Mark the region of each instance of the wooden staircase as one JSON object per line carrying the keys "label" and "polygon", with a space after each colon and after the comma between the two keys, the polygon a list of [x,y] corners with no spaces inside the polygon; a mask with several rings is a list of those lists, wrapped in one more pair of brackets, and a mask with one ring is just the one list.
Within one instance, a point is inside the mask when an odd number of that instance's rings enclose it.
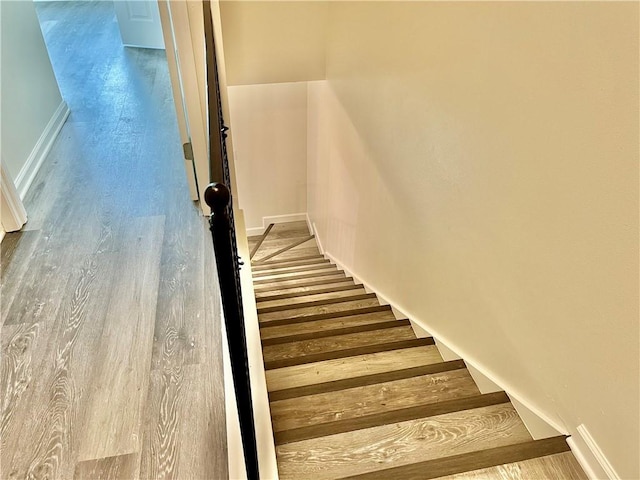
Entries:
{"label": "wooden staircase", "polygon": [[263,236],[248,238],[252,249],[252,267],[280,479],[328,479],[347,478],[370,479],[587,479],[572,455],[563,436],[540,440],[533,439],[504,392],[481,394],[462,360],[444,362],[432,338],[417,338],[408,320],[397,320],[389,306],[380,305],[376,298],[321,255],[304,222],[270,225]]}

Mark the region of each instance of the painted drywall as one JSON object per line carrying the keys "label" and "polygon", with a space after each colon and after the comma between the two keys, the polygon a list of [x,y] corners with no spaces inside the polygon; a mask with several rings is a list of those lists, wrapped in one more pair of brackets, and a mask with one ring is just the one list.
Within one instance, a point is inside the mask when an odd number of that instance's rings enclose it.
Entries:
{"label": "painted drywall", "polygon": [[324,2],[303,2],[221,1],[220,6],[226,57],[227,80],[229,85],[295,82],[321,79],[325,79],[325,24],[328,5]]}
{"label": "painted drywall", "polygon": [[435,335],[572,434],[583,423],[621,478],[639,478],[638,459],[639,444],[638,215],[638,3],[612,2],[330,2],[327,27],[326,80],[308,83],[308,212],[326,251]]}
{"label": "painted drywall", "polygon": [[50,123],[60,109],[63,103],[44,42],[36,14],[34,4],[30,1],[0,2],[0,23],[1,49],[0,54],[1,74],[1,114],[2,118],[1,135],[2,139],[1,144],[3,163],[13,179],[17,178],[46,130],[51,128]]}
{"label": "painted drywall", "polygon": [[307,212],[306,168],[307,144],[307,82],[294,83],[236,86],[228,88],[232,130],[234,134],[235,172],[236,170],[239,205],[244,211],[247,229],[261,229],[264,217],[291,215]]}

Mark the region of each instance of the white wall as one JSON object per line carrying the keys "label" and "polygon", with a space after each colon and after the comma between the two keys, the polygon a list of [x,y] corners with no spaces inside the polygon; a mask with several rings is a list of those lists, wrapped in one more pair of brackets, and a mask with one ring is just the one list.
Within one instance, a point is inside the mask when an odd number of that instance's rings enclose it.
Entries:
{"label": "white wall", "polygon": [[28,160],[37,161],[33,156],[41,153],[33,150],[43,150],[42,137],[60,126],[55,124],[59,116],[62,121],[64,106],[50,62],[38,21],[33,3],[28,1],[1,2],[0,24],[1,46],[0,58],[1,72],[1,150],[6,169],[14,180],[18,179],[24,168],[29,168]]}
{"label": "white wall", "polygon": [[324,2],[305,2],[221,1],[220,6],[225,46],[227,80],[229,85],[295,82],[321,79],[325,79],[325,25],[328,5]]}
{"label": "white wall", "polygon": [[294,215],[307,212],[306,169],[307,141],[307,82],[294,83],[236,86],[228,88],[237,182],[239,207],[243,209],[247,229],[254,234],[263,228],[263,217]]}
{"label": "white wall", "polygon": [[584,423],[621,478],[638,478],[639,433],[638,226],[638,4],[613,2],[330,2],[327,30],[326,80],[308,84],[308,209],[325,249],[384,296],[452,346],[572,434]]}

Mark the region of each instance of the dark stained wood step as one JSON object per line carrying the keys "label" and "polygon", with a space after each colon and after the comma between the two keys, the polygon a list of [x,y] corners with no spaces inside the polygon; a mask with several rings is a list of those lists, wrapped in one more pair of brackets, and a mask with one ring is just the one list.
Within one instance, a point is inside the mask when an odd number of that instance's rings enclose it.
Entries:
{"label": "dark stained wood step", "polygon": [[[322,424],[274,432],[274,436],[277,445],[317,438],[347,432],[419,419],[461,411],[506,403],[510,401],[505,392],[495,392],[430,404],[417,406],[344,420],[339,420]],[[401,476],[389,476],[385,478],[406,478]]]}
{"label": "dark stained wood step", "polygon": [[305,279],[314,279],[322,277],[333,276],[346,276],[344,272],[335,268],[324,272],[326,271],[319,271],[315,273],[304,274],[298,275],[290,275],[285,277],[279,278],[275,278],[258,280],[254,280],[254,285],[259,286],[265,285],[269,284],[275,286],[287,284],[295,284],[298,280]]}
{"label": "dark stained wood step", "polygon": [[345,477],[351,480],[384,480],[400,478],[404,480],[415,480],[434,479],[439,477],[491,467],[569,451],[565,436],[558,436],[545,439],[535,440],[465,453],[406,465],[353,476]]}
{"label": "dark stained wood step", "polygon": [[409,326],[395,324],[392,328],[368,330],[363,332],[346,333],[292,342],[281,343],[274,345],[263,346],[263,360],[268,363],[273,361],[289,359],[296,359],[322,353],[327,355],[341,351],[416,339],[413,329]]}
{"label": "dark stained wood step", "polygon": [[353,278],[344,276],[344,272],[337,272],[334,277],[326,278],[321,278],[317,280],[310,280],[293,282],[288,285],[277,284],[260,286],[255,284],[254,289],[256,296],[260,295],[261,296],[274,291],[295,291],[293,290],[309,287],[329,285],[338,283],[353,282]]}
{"label": "dark stained wood step", "polygon": [[260,331],[261,339],[266,339],[280,337],[286,337],[294,335],[313,334],[322,334],[326,331],[385,322],[398,322],[391,310],[386,311],[328,319],[271,327],[267,324],[261,326]]}
{"label": "dark stained wood step", "polygon": [[323,313],[299,317],[286,318],[274,320],[261,321],[259,320],[261,326],[269,326],[269,327],[299,323],[348,316],[387,311],[391,311],[391,308],[387,305],[377,305],[379,306],[366,307],[335,312]]}
{"label": "dark stained wood step", "polygon": [[377,296],[373,293],[362,293],[364,294],[359,294],[341,297],[329,298],[318,300],[311,300],[306,302],[293,304],[289,304],[267,307],[258,307],[257,312],[261,314],[291,310],[294,310],[302,308],[319,306],[340,303],[349,301],[353,301],[371,299],[377,299]]}
{"label": "dark stained wood step", "polygon": [[264,264],[252,265],[252,272],[260,272],[270,270],[274,270],[278,269],[298,266],[313,265],[331,263],[330,260],[325,258],[321,256],[317,256],[319,257],[303,260],[282,261],[271,265],[267,262]]}
{"label": "dark stained wood step", "polygon": [[317,270],[327,269],[335,266],[328,262],[324,262],[319,264],[309,265],[305,265],[275,269],[266,270],[262,271],[254,272],[252,276],[254,280],[260,279],[264,277],[268,277],[281,275],[285,275],[294,273],[307,272],[311,272]]}
{"label": "dark stained wood step", "polygon": [[255,260],[253,263],[259,264],[264,262],[279,255],[280,254],[285,252],[293,248],[309,241],[315,238],[314,234],[309,236],[301,239],[294,242],[287,246],[261,258],[259,260]]}
{"label": "dark stained wood step", "polygon": [[262,262],[256,265],[252,265],[252,268],[257,267],[263,267],[267,268],[291,262],[299,262],[318,259],[325,259],[324,255],[318,254],[313,255],[306,255],[298,257],[294,257],[286,259]]}
{"label": "dark stained wood step", "polygon": [[340,390],[269,402],[274,431],[287,430],[332,422],[338,420],[344,420],[396,410],[474,396],[482,394],[481,393],[466,367],[427,375],[423,375]]}
{"label": "dark stained wood step", "polygon": [[273,228],[274,224],[270,224],[262,235],[252,249],[250,253],[250,259],[252,259],[264,241],[267,237],[272,228]]}
{"label": "dark stained wood step", "polygon": [[353,290],[363,288],[361,284],[354,284],[349,285],[328,287],[329,288],[320,288],[316,290],[289,293],[266,296],[261,296],[255,300],[259,303],[279,300],[292,299],[302,297],[311,297],[315,295],[344,291]]}
{"label": "dark stained wood step", "polygon": [[[473,409],[461,410],[439,415],[362,429],[278,445],[276,450],[280,480],[310,478],[317,480],[326,480],[373,473],[386,468],[386,475],[373,478],[402,479],[408,478],[394,469],[411,464],[420,463],[439,458],[529,442],[533,439],[510,402],[506,402]],[[423,478],[414,476],[409,478]]]}
{"label": "dark stained wood step", "polygon": [[387,382],[419,376],[466,368],[465,363],[461,360],[448,361],[430,364],[417,367],[361,376],[345,379],[286,389],[271,391],[268,399],[272,402],[287,399],[336,391]]}
{"label": "dark stained wood step", "polygon": [[266,346],[282,344],[307,340],[313,340],[340,335],[365,332],[391,328],[402,326],[410,326],[409,320],[393,320],[385,322],[372,323],[336,329],[330,330],[319,331],[301,334],[276,337],[272,337],[262,340],[262,345]]}
{"label": "dark stained wood step", "polygon": [[324,361],[374,353],[384,352],[420,346],[436,345],[432,337],[425,338],[406,340],[381,344],[376,344],[341,350],[318,353],[292,358],[287,358],[270,361],[265,361],[265,370],[270,370]]}

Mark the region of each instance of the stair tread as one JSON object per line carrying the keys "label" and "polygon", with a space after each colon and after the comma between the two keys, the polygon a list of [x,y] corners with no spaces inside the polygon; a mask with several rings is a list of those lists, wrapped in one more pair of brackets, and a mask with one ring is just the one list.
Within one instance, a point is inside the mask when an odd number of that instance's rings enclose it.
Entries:
{"label": "stair tread", "polygon": [[366,299],[352,300],[345,299],[341,302],[324,305],[305,307],[298,307],[294,309],[264,313],[259,313],[258,316],[260,323],[267,323],[271,321],[288,319],[286,320],[302,319],[319,315],[329,315],[346,311],[369,307],[379,307],[381,306],[376,298],[364,298]]}
{"label": "stair tread", "polygon": [[262,285],[268,283],[272,283],[302,279],[312,278],[330,275],[337,273],[344,273],[334,265],[328,265],[318,270],[304,271],[282,274],[278,274],[255,278],[253,280],[254,285]]}
{"label": "stair tread", "polygon": [[299,292],[290,294],[278,295],[274,295],[275,298],[265,297],[255,299],[259,308],[283,305],[295,305],[306,302],[326,299],[343,297],[366,293],[366,290],[360,285],[353,284],[330,288],[323,288],[316,292]]}
{"label": "stair tread", "polygon": [[258,291],[263,291],[266,289],[284,288],[286,286],[294,286],[301,280],[305,280],[309,282],[316,281],[321,281],[334,280],[337,278],[346,278],[346,274],[342,271],[334,269],[327,271],[321,271],[311,274],[298,275],[292,278],[261,280],[254,281],[254,289],[258,289]]}
{"label": "stair tread", "polygon": [[509,397],[503,392],[496,392],[492,393],[481,394],[439,402],[417,405],[391,410],[383,410],[376,413],[349,418],[329,421],[324,423],[283,430],[275,431],[276,444],[279,445],[332,435],[397,423],[437,416],[445,414],[500,404],[509,403]]}
{"label": "stair tread", "polygon": [[442,362],[442,358],[435,346],[421,346],[403,349],[356,356],[282,368],[266,371],[267,388],[269,392],[316,384],[338,380],[369,375],[396,370],[400,370]]}
{"label": "stair tread", "polygon": [[283,360],[287,359],[301,361],[307,357],[316,358],[320,355],[326,357],[323,359],[337,358],[343,351],[359,351],[359,349],[373,349],[377,346],[391,345],[400,342],[411,340],[417,340],[411,326],[398,326],[393,328],[344,334],[326,337],[264,346],[263,353],[265,365],[271,365],[277,360]]}
{"label": "stair tread", "polygon": [[384,478],[404,478],[394,474],[390,469],[429,460],[531,441],[531,437],[511,403],[501,403],[475,409],[459,411],[422,419],[417,419],[285,444],[276,447],[280,479],[297,478],[313,478],[317,480],[361,475],[383,469],[388,474]]}
{"label": "stair tread", "polygon": [[476,470],[444,476],[437,477],[438,480],[524,480],[541,479],[588,480],[588,478],[571,452],[564,452],[529,459]]}
{"label": "stair tread", "polygon": [[278,326],[262,326],[260,329],[260,335],[263,340],[274,338],[279,338],[296,335],[319,333],[338,329],[368,325],[373,325],[384,322],[394,321],[395,319],[392,311],[389,309],[384,311],[359,315],[355,315],[312,321],[308,321]]}
{"label": "stair tread", "polygon": [[329,393],[354,388],[372,385],[404,379],[412,378],[417,376],[428,375],[462,369],[466,369],[466,366],[462,360],[453,360],[445,362],[437,362],[405,368],[395,369],[368,374],[358,375],[315,383],[274,390],[269,393],[269,398],[271,402],[295,398]]}
{"label": "stair tread", "polygon": [[323,263],[315,265],[305,265],[294,267],[288,267],[285,269],[280,269],[261,271],[253,272],[252,276],[254,281],[275,277],[282,277],[284,278],[290,274],[293,278],[297,277],[293,274],[311,273],[316,271],[331,270],[337,270],[336,266],[330,263]]}
{"label": "stair tread", "polygon": [[263,287],[253,286],[257,301],[259,301],[263,298],[275,295],[286,295],[294,293],[312,292],[318,289],[331,288],[329,287],[339,286],[356,285],[352,278],[340,275],[333,278],[329,277],[318,280],[314,280],[297,282],[291,285],[284,285],[286,286],[277,285],[270,287]]}
{"label": "stair tread", "polygon": [[258,265],[252,265],[252,274],[261,274],[269,272],[278,272],[295,271],[299,269],[321,267],[324,265],[331,265],[331,263],[328,259],[320,258],[316,260],[310,260],[298,262],[288,262],[281,265],[273,265],[275,266],[256,264]]}
{"label": "stair tread", "polygon": [[346,420],[421,405],[426,405],[459,398],[479,395],[480,392],[466,368],[417,376],[340,390],[274,401],[271,402],[271,412],[274,431],[282,431],[341,420]]}
{"label": "stair tread", "polygon": [[[279,248],[272,252],[267,253],[269,249],[265,247],[265,251],[260,258],[255,260],[254,263],[260,263],[276,257],[281,254],[286,252],[312,240],[316,237],[310,235],[305,237],[292,239],[289,243]],[[279,243],[277,240],[274,244]]]}
{"label": "stair tread", "polygon": [[287,259],[279,260],[266,261],[254,266],[253,264],[252,267],[263,267],[267,268],[271,266],[278,265],[291,262],[299,262],[318,259],[326,259],[323,255],[319,253],[316,254],[301,256]]}
{"label": "stair tread", "polygon": [[278,305],[264,305],[260,304],[257,310],[259,315],[260,314],[282,311],[289,311],[293,312],[303,308],[341,303],[347,301],[352,301],[373,299],[377,300],[377,296],[372,293],[366,293],[365,291],[358,292],[349,292],[345,294],[329,295],[324,295],[323,298],[316,298],[306,299],[290,302],[285,302]]}
{"label": "stair tread", "polygon": [[334,310],[323,313],[318,313],[311,315],[304,315],[296,317],[290,317],[278,319],[270,319],[263,321],[259,318],[260,328],[284,325],[289,325],[327,319],[334,319],[342,317],[379,312],[391,312],[391,307],[384,305],[375,305],[371,306],[353,308],[337,311]]}

